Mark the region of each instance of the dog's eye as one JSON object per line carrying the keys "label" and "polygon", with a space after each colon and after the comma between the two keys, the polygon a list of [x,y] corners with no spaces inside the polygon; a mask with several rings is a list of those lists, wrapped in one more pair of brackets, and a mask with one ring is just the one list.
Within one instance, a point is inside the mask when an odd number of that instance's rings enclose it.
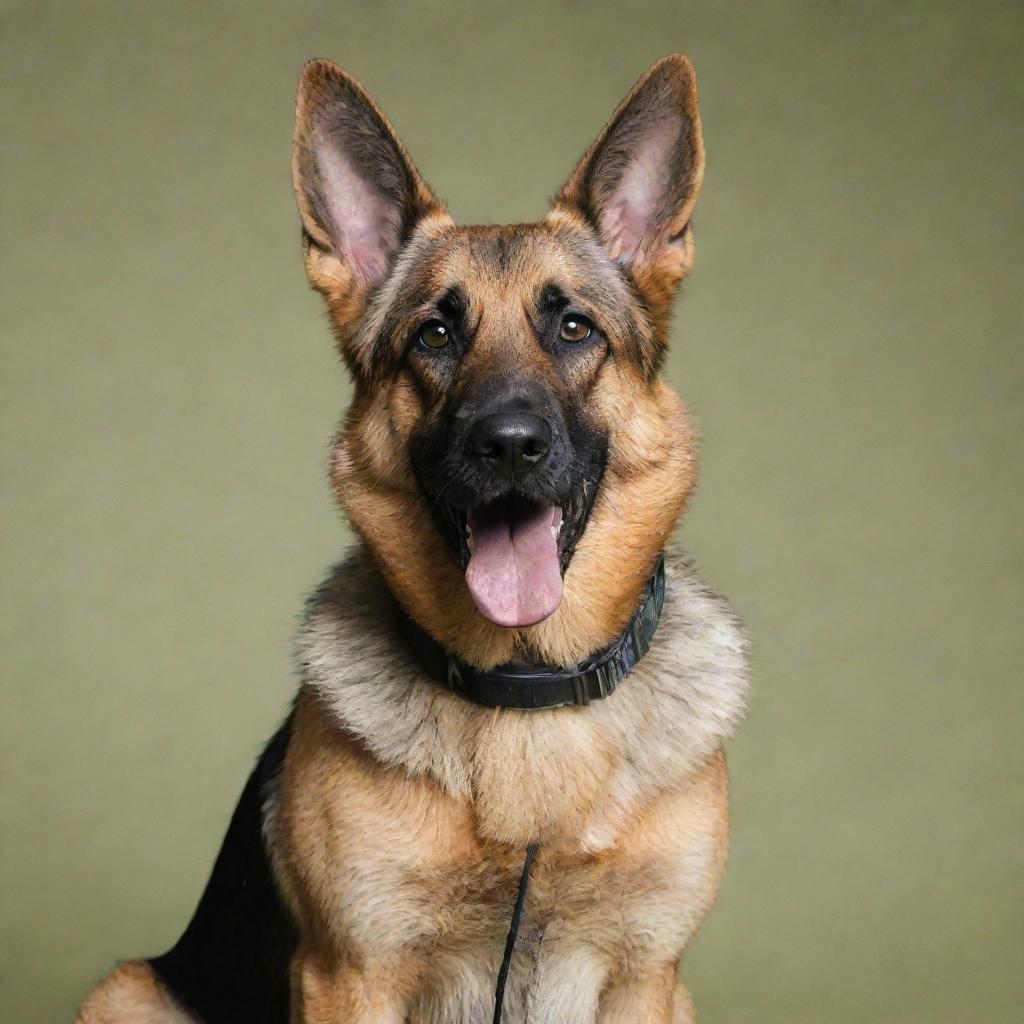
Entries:
{"label": "dog's eye", "polygon": [[420,348],[432,350],[438,350],[443,348],[449,343],[450,337],[447,327],[442,321],[434,320],[425,324],[420,330],[417,341]]}
{"label": "dog's eye", "polygon": [[592,333],[593,325],[586,317],[574,314],[568,314],[562,318],[560,329],[560,336],[563,341],[574,343],[586,340]]}

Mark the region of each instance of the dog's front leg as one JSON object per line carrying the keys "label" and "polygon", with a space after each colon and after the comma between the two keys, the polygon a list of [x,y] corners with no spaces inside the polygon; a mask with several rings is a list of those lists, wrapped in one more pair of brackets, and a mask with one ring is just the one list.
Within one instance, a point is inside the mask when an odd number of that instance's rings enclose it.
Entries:
{"label": "dog's front leg", "polygon": [[596,1024],[599,1000],[608,972],[608,960],[593,946],[558,931],[556,926],[550,926],[542,939],[528,1001],[527,1020],[532,1024]]}
{"label": "dog's front leg", "polygon": [[301,949],[293,963],[291,1024],[405,1024],[414,972],[409,964],[400,963],[362,964],[332,963],[317,953]]}
{"label": "dog's front leg", "polygon": [[676,966],[672,964],[650,970],[638,976],[632,976],[616,981],[602,995],[597,1024],[634,1024],[641,1021],[653,1024],[694,1024],[695,1020],[692,1001],[686,988],[677,978]]}

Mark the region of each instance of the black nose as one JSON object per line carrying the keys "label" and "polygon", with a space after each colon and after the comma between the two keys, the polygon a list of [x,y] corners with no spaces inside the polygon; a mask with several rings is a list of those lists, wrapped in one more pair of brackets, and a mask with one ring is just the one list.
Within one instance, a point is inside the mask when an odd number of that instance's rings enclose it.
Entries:
{"label": "black nose", "polygon": [[482,416],[475,421],[470,430],[469,445],[471,453],[488,464],[492,469],[510,476],[519,476],[526,473],[541,461],[548,452],[551,444],[551,428],[547,419],[532,413],[517,412],[513,413],[494,413]]}

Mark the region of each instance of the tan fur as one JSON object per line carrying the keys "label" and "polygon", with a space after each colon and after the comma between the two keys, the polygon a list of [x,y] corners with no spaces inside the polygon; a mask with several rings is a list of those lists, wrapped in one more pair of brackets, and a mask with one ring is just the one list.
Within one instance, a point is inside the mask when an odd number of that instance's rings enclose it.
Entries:
{"label": "tan fur", "polygon": [[[657,63],[636,85],[578,166],[543,223],[500,227],[457,227],[428,188],[394,135],[389,136],[413,183],[413,205],[421,212],[390,276],[373,296],[354,281],[310,207],[302,171],[316,105],[333,75],[347,96],[354,90],[372,105],[361,86],[338,67],[320,60],[309,65],[299,90],[294,168],[296,192],[307,237],[306,266],[313,286],[324,295],[341,351],[354,371],[355,399],[333,449],[331,476],[339,503],[374,554],[391,590],[422,627],[466,660],[486,668],[518,657],[558,664],[570,664],[609,641],[631,613],[656,553],[663,547],[696,481],[697,437],[680,399],[661,381],[642,372],[666,343],[668,297],[692,265],[693,247],[688,225],[703,173],[704,160],[693,70],[687,58],[675,55]],[[426,500],[414,479],[405,449],[412,433],[427,416],[428,399],[416,395],[416,382],[407,372],[382,383],[368,370],[367,351],[412,281],[424,295],[454,281],[463,284],[483,322],[461,378],[483,371],[499,377],[502,365],[531,368],[539,378],[552,382],[524,317],[524,302],[553,272],[582,288],[598,281],[608,342],[619,357],[577,370],[571,386],[586,388],[594,419],[611,427],[613,440],[605,487],[588,523],[586,538],[567,570],[563,602],[555,615],[535,626],[510,632],[485,620],[472,604],[460,571],[431,522]],[[642,306],[617,273],[607,245],[601,246],[579,211],[586,169],[618,118],[645,88],[664,80],[681,95],[695,149],[682,203],[633,271]],[[616,550],[621,571],[610,578],[602,566],[609,550]],[[397,339],[415,322],[415,309],[393,327]],[[630,350],[629,328],[640,331],[640,352]],[[506,263],[495,256],[500,246],[517,254]],[[431,381],[417,382],[429,394]],[[665,239],[684,232],[671,246]]]}
{"label": "tan fur", "polygon": [[76,1024],[197,1024],[192,1017],[179,1008],[157,979],[149,966],[141,961],[129,961],[120,965],[91,992],[75,1018]]}
{"label": "tan fur", "polygon": [[[613,439],[604,485],[589,520],[585,537],[566,573],[564,599],[554,615],[538,625],[513,632],[485,620],[471,602],[462,573],[432,523],[426,502],[404,453],[419,411],[409,397],[411,385],[400,379],[394,388],[359,388],[346,428],[338,435],[332,460],[332,482],[346,513],[374,553],[391,589],[420,625],[465,659],[486,668],[509,660],[515,655],[552,664],[571,664],[608,642],[631,614],[657,552],[663,548],[696,479],[696,435],[681,400],[661,380],[642,381],[629,361],[605,360],[589,381],[589,404],[593,417],[611,426]],[[499,276],[485,260],[474,256],[473,232],[462,228],[446,241],[448,274],[467,282],[485,318],[464,374],[471,374],[480,363],[493,372],[498,359],[525,365],[538,362],[528,330],[508,330],[524,320],[521,297],[542,281],[553,260],[571,261],[567,248],[542,225],[530,241],[531,259]],[[621,571],[611,576],[605,570],[608,551],[616,551]]]}
{"label": "tan fur", "polygon": [[[386,598],[372,562],[358,554],[337,569],[311,604],[299,649],[304,685],[283,773],[265,816],[278,876],[307,938],[298,975],[308,999],[332,1007],[336,1020],[390,1020],[437,1024],[485,1021],[525,843],[541,840],[519,949],[508,993],[507,1022],[690,1021],[687,996],[672,981],[679,956],[714,896],[722,872],[728,839],[727,778],[720,744],[742,712],[745,684],[742,636],[724,604],[704,589],[683,560],[670,558],[663,619],[650,652],[615,694],[592,707],[526,713],[483,708],[443,691],[423,677],[395,633]],[[392,1016],[356,1012],[368,992],[392,1007]]]}
{"label": "tan fur", "polygon": [[576,843],[596,852],[604,848],[651,791],[674,788],[721,747],[742,714],[746,692],[745,639],[727,606],[704,587],[683,557],[667,557],[665,603],[652,647],[616,693],[590,707],[531,712],[499,712],[464,700],[437,687],[424,677],[396,631],[393,608],[373,561],[359,552],[337,567],[312,601],[298,647],[303,681],[330,712],[336,725],[359,740],[378,762],[417,779],[428,775],[451,796],[472,801],[475,829],[492,840],[520,845],[531,841]]}
{"label": "tan fur", "polygon": [[[331,478],[336,495],[362,542],[313,597],[298,646],[302,683],[285,762],[264,806],[264,832],[277,883],[300,929],[292,973],[292,1024],[477,1024],[491,1020],[495,982],[526,845],[540,843],[505,997],[505,1024],[693,1024],[693,1002],[675,974],[683,951],[716,896],[728,847],[728,783],[722,745],[742,714],[746,689],[745,639],[727,606],[701,583],[683,558],[668,558],[665,608],[650,651],[613,695],[593,705],[533,712],[490,709],[458,698],[424,676],[394,629],[395,601],[449,651],[484,669],[513,659],[570,666],[613,640],[628,620],[697,480],[697,438],[683,403],[656,374],[666,345],[671,295],[694,261],[691,216],[705,167],[693,67],[677,54],[655,64],[622,103],[539,224],[464,228],[453,223],[359,83],[326,60],[307,64],[299,88],[293,166],[309,279],[325,300],[333,331],[354,382],[354,399],[332,447]],[[471,600],[460,565],[434,520],[409,452],[418,435],[442,416],[447,384],[434,362],[406,357],[408,342],[443,292],[456,286],[465,294],[474,341],[459,363],[456,388],[518,376],[575,409],[608,443],[600,486],[565,576],[563,599],[554,614],[536,625],[506,630],[483,617]],[[182,1020],[144,965],[122,967],[86,1002],[81,1023]],[[600,326],[603,343],[562,362],[540,343],[532,319],[538,295],[553,280]],[[671,159],[663,174],[622,172],[633,152]],[[327,180],[338,169],[365,206],[354,205]]]}
{"label": "tan fur", "polygon": [[[276,864],[307,938],[297,969],[307,1013],[301,1020],[451,1022],[485,1020],[522,856],[521,848],[484,837],[472,799],[451,797],[433,779],[412,779],[398,768],[385,768],[339,728],[311,692],[302,696],[274,817]],[[598,853],[586,852],[567,835],[543,845],[534,867],[521,947],[509,984],[506,1020],[567,1024],[574,1021],[671,1020],[671,1008],[685,998],[674,993],[674,969],[680,953],[714,897],[723,868],[728,835],[726,770],[723,755],[715,752],[677,788],[647,797],[612,843]],[[647,1003],[652,1016],[622,1015]],[[585,790],[575,797],[589,803],[595,795]],[[506,809],[515,815],[518,803],[512,798]]]}
{"label": "tan fur", "polygon": [[[375,573],[411,615],[448,649],[484,668],[519,658],[569,665],[611,640],[626,620],[696,481],[696,436],[682,402],[651,372],[665,343],[669,298],[694,257],[689,222],[704,166],[692,65],[677,55],[657,64],[626,98],[540,224],[489,228],[456,227],[399,149],[425,214],[418,218],[389,278],[371,297],[352,284],[324,235],[306,250],[311,282],[324,295],[343,354],[354,373],[355,399],[334,447],[331,475],[337,497],[374,558],[343,566],[314,603],[300,649],[306,683],[280,789],[269,815],[271,849],[307,939],[297,968],[307,1019],[455,1022],[485,1020],[524,845],[541,841],[522,942],[506,996],[506,1021],[690,1021],[693,1006],[675,979],[675,964],[717,889],[727,843],[726,774],[720,746],[743,706],[742,640],[728,616],[678,564],[674,569],[658,643],[620,693],[594,707],[524,715],[471,706],[423,680],[385,627],[389,615]],[[486,621],[469,598],[460,568],[436,529],[407,455],[411,439],[437,408],[440,384],[414,360],[383,378],[373,363],[382,336],[402,339],[424,315],[412,296],[437,294],[456,282],[469,296],[475,343],[459,368],[460,381],[524,372],[553,393],[585,393],[588,414],[611,439],[601,489],[567,573],[561,605],[536,626],[507,630]],[[596,238],[582,211],[608,175],[601,149],[630,142],[630,109],[668,95],[686,110],[687,159],[676,208],[632,258],[632,292],[613,266],[623,238],[614,215],[605,225],[615,237]],[[565,379],[538,350],[527,318],[530,299],[552,276],[597,304],[612,358],[578,360]],[[348,91],[343,71],[318,66],[314,82],[336,73]],[[299,119],[315,117],[300,89]]]}

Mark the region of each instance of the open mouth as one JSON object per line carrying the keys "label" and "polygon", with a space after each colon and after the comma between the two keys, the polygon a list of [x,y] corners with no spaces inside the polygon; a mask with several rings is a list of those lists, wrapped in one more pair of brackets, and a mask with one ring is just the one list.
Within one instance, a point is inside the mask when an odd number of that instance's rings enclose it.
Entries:
{"label": "open mouth", "polygon": [[479,611],[496,624],[511,628],[533,625],[548,617],[557,609],[562,597],[562,561],[559,543],[563,522],[562,508],[538,502],[514,492],[467,511],[465,523],[465,540],[468,557],[465,574],[468,589]]}
{"label": "open mouth", "polygon": [[464,486],[452,489],[443,479],[432,486],[419,483],[430,504],[431,514],[437,529],[464,571],[467,588],[479,612],[493,623],[510,629],[535,625],[553,614],[561,603],[564,576],[587,527],[603,474],[603,461],[596,459],[573,472],[571,485],[565,486],[569,474],[563,473],[563,487],[551,486],[549,482],[525,481],[510,488]]}
{"label": "open mouth", "polygon": [[583,537],[601,485],[609,449],[608,435],[577,410],[526,378],[495,379],[453,392],[410,439],[409,457],[416,484],[438,534],[464,572],[466,587],[479,613],[496,625],[513,629],[533,626],[557,612],[563,595],[563,578]]}

